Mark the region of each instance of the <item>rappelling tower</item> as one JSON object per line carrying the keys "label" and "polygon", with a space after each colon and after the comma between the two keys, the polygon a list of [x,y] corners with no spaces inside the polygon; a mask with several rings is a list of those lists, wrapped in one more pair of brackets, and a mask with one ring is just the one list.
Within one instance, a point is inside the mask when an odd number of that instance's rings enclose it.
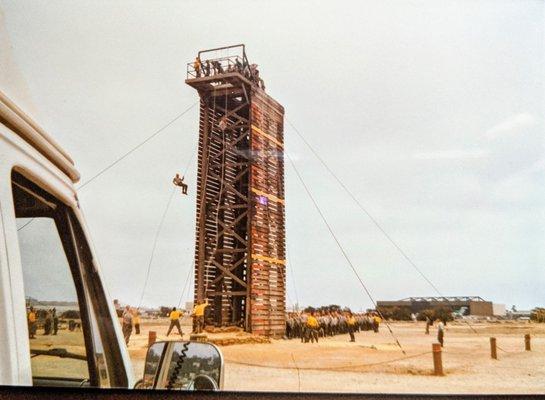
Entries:
{"label": "rappelling tower", "polygon": [[206,323],[218,326],[241,325],[248,331],[274,337],[285,333],[286,283],[285,217],[283,135],[284,108],[266,93],[264,84],[256,65],[248,62],[244,44],[199,52],[195,61],[188,64],[186,83],[198,91],[200,103],[195,259],[195,301],[209,300]]}

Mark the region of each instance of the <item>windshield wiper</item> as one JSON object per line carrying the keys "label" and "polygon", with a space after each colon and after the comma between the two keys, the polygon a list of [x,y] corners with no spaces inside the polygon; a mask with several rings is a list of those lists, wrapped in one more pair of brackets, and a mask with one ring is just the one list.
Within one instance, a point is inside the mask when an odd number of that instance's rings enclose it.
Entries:
{"label": "windshield wiper", "polygon": [[52,349],[46,350],[30,349],[30,353],[32,354],[32,358],[41,355],[54,356],[62,358],[69,358],[87,361],[87,356],[69,352],[63,348],[54,348]]}

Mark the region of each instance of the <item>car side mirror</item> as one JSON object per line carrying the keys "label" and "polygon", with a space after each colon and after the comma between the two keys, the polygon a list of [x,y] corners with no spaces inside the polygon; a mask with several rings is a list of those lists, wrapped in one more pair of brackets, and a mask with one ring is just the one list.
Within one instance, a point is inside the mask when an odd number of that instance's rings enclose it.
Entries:
{"label": "car side mirror", "polygon": [[136,388],[145,389],[199,390],[221,390],[223,386],[223,372],[224,366],[223,357],[219,348],[210,343],[175,341],[164,341],[154,343],[148,350],[145,363],[143,380],[138,383]]}

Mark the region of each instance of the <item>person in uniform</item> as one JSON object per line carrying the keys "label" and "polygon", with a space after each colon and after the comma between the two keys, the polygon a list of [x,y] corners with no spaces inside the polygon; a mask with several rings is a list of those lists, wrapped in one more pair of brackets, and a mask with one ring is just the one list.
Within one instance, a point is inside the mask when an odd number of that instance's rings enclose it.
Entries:
{"label": "person in uniform", "polygon": [[348,311],[347,316],[347,328],[350,338],[350,342],[355,342],[355,337],[354,332],[356,328],[356,320],[352,313]]}
{"label": "person in uniform", "polygon": [[379,316],[378,314],[374,314],[373,319],[373,331],[376,333],[380,332],[379,331],[379,327],[382,320]]}
{"label": "person in uniform", "polygon": [[56,308],[53,308],[52,311],[53,330],[53,335],[57,335],[58,331],[59,320],[58,316],[56,312]]}
{"label": "person in uniform", "polygon": [[220,62],[218,61],[213,61],[213,64],[215,64],[215,68],[218,74],[220,74],[224,73],[224,70]]}
{"label": "person in uniform", "polygon": [[302,313],[300,319],[301,338],[301,342],[305,343],[309,341],[309,334],[308,336],[309,329],[307,326],[308,315],[306,313]]}
{"label": "person in uniform", "polygon": [[52,326],[52,317],[51,310],[46,310],[45,313],[44,331],[44,335],[49,335],[51,334]]}
{"label": "person in uniform", "polygon": [[445,326],[443,322],[443,321],[438,320],[437,329],[437,339],[441,346],[442,348],[444,345],[444,336]]}
{"label": "person in uniform", "polygon": [[425,334],[429,334],[430,327],[432,324],[431,320],[427,315],[426,317],[426,323]]}
{"label": "person in uniform", "polygon": [[182,188],[182,194],[188,195],[187,194],[187,190],[188,188],[187,184],[184,183],[184,176],[180,177],[180,176],[177,172],[175,176],[173,179],[173,184]]}
{"label": "person in uniform", "polygon": [[339,319],[336,311],[332,314],[331,323],[331,336],[336,335],[338,332],[338,327]]}
{"label": "person in uniform", "polygon": [[138,335],[140,334],[140,313],[138,308],[134,310],[133,321],[134,326],[135,330],[135,334]]}
{"label": "person in uniform", "polygon": [[309,338],[312,344],[315,340],[317,344],[318,342],[318,337],[319,323],[315,316],[315,313],[312,311],[310,315],[308,316],[306,324],[308,329]]}
{"label": "person in uniform", "polygon": [[29,310],[27,317],[29,334],[29,339],[35,339],[36,329],[36,325],[37,325],[36,321],[37,317],[36,318],[36,313],[33,307],[30,307]]}
{"label": "person in uniform", "polygon": [[166,336],[168,337],[174,327],[176,327],[181,337],[183,338],[183,333],[181,329],[180,322],[180,318],[183,314],[182,311],[176,309],[176,307],[173,307],[172,310],[169,315],[170,323]]}
{"label": "person in uniform", "polygon": [[226,116],[222,116],[218,124],[218,126],[222,132],[224,132],[228,124]]}
{"label": "person in uniform", "polygon": [[193,64],[195,72],[196,72],[196,76],[197,78],[201,77],[201,62],[198,56],[197,56]]}
{"label": "person in uniform", "polygon": [[286,332],[285,337],[288,339],[292,339],[294,334],[294,318],[292,314],[293,313],[288,313],[286,320]]}
{"label": "person in uniform", "polygon": [[241,62],[238,57],[237,57],[235,61],[236,68],[237,72],[242,73],[243,71],[243,66]]}
{"label": "person in uniform", "polygon": [[131,310],[129,305],[126,305],[124,312],[123,310],[122,319],[122,330],[126,344],[128,345],[131,333],[132,333],[132,318],[133,318]]}
{"label": "person in uniform", "polygon": [[199,333],[198,334],[202,333],[202,331],[204,327],[204,317],[205,309],[209,304],[207,298],[205,302],[199,301],[197,303],[194,308],[192,315],[194,319],[194,320],[195,333]]}

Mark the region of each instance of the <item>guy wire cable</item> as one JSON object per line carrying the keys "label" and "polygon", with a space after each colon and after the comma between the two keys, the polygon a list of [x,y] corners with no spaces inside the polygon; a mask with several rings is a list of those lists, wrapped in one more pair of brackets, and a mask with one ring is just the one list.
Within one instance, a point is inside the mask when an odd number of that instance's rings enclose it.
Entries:
{"label": "guy wire cable", "polygon": [[404,355],[406,353],[392,330],[390,326],[378,308],[375,301],[370,292],[361,278],[358,273],[355,267],[331,227],[321,210],[309,189],[302,178],[294,163],[289,154],[285,153],[292,166],[309,197],[313,203],[334,240],[341,251],[342,255],[346,260],[369,298],[374,306],[377,312],[381,317],[388,329],[391,335]]}
{"label": "guy wire cable", "polygon": [[[135,151],[141,147],[168,127],[192,109],[199,102],[195,102],[167,123],[157,130],[151,135],[124,154],[105,167],[90,178],[78,186],[77,189],[82,189],[101,175],[106,172]],[[20,231],[35,220],[33,218],[16,230]]]}
{"label": "guy wire cable", "polygon": [[[421,276],[434,290],[439,296],[444,297],[437,287],[420,269],[407,254],[393,239],[380,224],[370,213],[341,180],[326,163],[324,160],[310,144],[306,139],[293,124],[290,120],[286,118],[287,121],[294,131],[311,151],[318,160],[333,177],[337,182],[362,211],[364,212],[373,223],[381,232],[386,238],[398,251],[402,256]],[[478,333],[468,321],[464,319],[463,321],[467,324],[474,333]]]}

